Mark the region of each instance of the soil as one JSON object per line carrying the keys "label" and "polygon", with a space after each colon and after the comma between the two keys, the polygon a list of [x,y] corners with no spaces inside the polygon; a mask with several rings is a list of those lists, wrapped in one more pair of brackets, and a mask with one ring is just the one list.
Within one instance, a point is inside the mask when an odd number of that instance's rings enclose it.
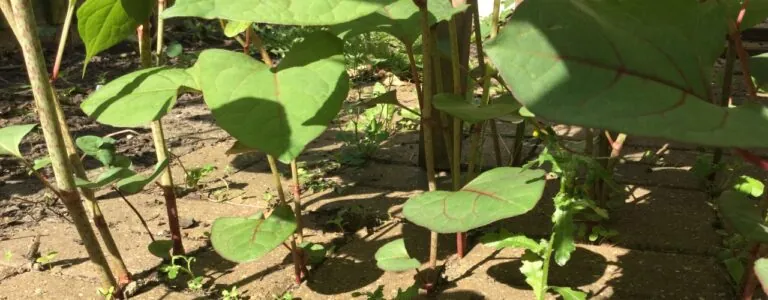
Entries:
{"label": "soil", "polygon": [[[337,187],[315,192],[306,190],[302,200],[306,240],[335,248],[323,263],[312,267],[307,281],[299,285],[293,284],[290,254],[280,246],[258,261],[239,265],[222,259],[213,250],[207,237],[212,221],[221,216],[248,216],[271,205],[264,194],[276,194],[265,157],[261,154],[225,155],[225,151],[235,142],[217,127],[200,96],[184,95],[163,122],[170,147],[186,168],[212,165],[217,169],[202,180],[202,188],[179,193],[179,214],[188,228],[182,229],[186,249],[197,258],[193,271],[205,278],[203,292],[188,291],[184,279],[169,280],[157,270],[163,263],[146,250],[150,239],[135,215],[114,192],[99,191],[100,203],[127,265],[141,287],[134,299],[219,299],[222,290],[235,286],[248,299],[275,299],[288,292],[296,299],[350,299],[352,291],[373,291],[382,284],[387,297],[414,284],[417,272],[389,273],[378,270],[373,259],[375,251],[385,243],[403,236],[412,255],[422,261],[428,260],[428,232],[401,217],[401,206],[410,196],[425,190],[425,173],[417,166],[419,133],[405,130],[388,139],[363,167],[341,167],[325,174]],[[650,163],[641,159],[644,150],[662,148],[663,141],[630,137],[615,179],[628,191],[612,203],[610,228],[617,229],[619,236],[596,243],[581,241],[573,259],[564,267],[553,267],[551,284],[574,287],[590,292],[594,299],[734,299],[734,285],[715,254],[722,248],[719,221],[698,181],[687,171],[704,151],[687,145],[669,144],[663,163]],[[97,278],[61,203],[47,205],[43,187],[10,159],[0,157],[0,251],[13,254],[0,264],[0,299],[96,299]],[[519,271],[521,251],[512,249],[497,251],[477,244],[478,231],[469,234],[471,249],[463,260],[454,258],[455,236],[441,234],[439,259],[445,270],[437,294],[421,296],[426,299],[531,299],[533,294]],[[56,84],[74,136],[111,134],[123,130],[94,123],[79,110],[78,105],[98,84],[137,68],[134,48],[117,48],[89,63],[87,77],[81,79],[82,57],[76,55],[66,58],[62,77]],[[37,122],[20,56],[15,53],[0,54],[0,126]],[[550,234],[551,197],[556,190],[553,182],[537,208],[526,215],[494,224],[492,229],[501,227],[537,238]],[[163,198],[158,188],[149,188],[146,192],[127,198],[147,221],[152,234],[160,239],[168,235]],[[138,170],[147,170],[156,162],[148,128],[134,128],[134,132],[118,134],[118,151],[132,158]],[[317,166],[332,161],[344,144],[335,139],[339,126],[333,126],[309,146],[301,160]],[[44,271],[12,272],[27,261],[22,256],[33,237],[41,235],[41,252],[58,251],[54,260]],[[22,151],[32,159],[42,156],[46,151],[38,132],[23,140]],[[398,86],[400,102],[416,107],[412,84]],[[500,124],[505,150],[513,145],[514,125]],[[357,211],[342,228],[328,224],[342,211]],[[528,133],[524,148],[532,157],[542,148]],[[490,138],[485,141],[484,161],[487,166],[494,162]],[[173,164],[174,181],[183,183],[184,173],[178,163]],[[284,188],[290,189],[288,166],[281,166]],[[581,132],[579,128],[559,126],[560,132],[576,136]],[[186,51],[195,51],[195,42],[183,41]],[[450,177],[441,172],[440,182],[447,183]],[[751,170],[765,179],[766,174]]]}

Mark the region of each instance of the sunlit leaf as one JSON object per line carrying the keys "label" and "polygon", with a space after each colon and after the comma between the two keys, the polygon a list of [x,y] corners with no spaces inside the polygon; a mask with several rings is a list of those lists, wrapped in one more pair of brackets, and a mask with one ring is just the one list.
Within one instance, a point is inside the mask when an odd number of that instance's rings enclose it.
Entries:
{"label": "sunlit leaf", "polygon": [[83,3],[77,11],[78,31],[86,47],[86,51],[85,66],[94,55],[115,45],[128,37],[136,34],[136,28],[141,24],[147,21],[152,11],[153,0],[88,0]]}
{"label": "sunlit leaf", "polygon": [[550,289],[551,289],[558,293],[562,298],[562,300],[586,300],[587,298],[587,293],[567,287],[559,287],[551,286]]}
{"label": "sunlit leaf", "polygon": [[232,38],[242,33],[250,26],[251,26],[252,22],[248,21],[228,21],[224,29],[224,34],[228,37]]}
{"label": "sunlit leaf", "polygon": [[121,180],[116,183],[117,188],[125,193],[132,194],[140,192],[146,185],[152,182],[160,176],[165,171],[169,162],[167,158],[161,162],[157,163],[151,175],[147,177],[142,175],[138,174],[132,176]]}
{"label": "sunlit leaf", "polygon": [[768,293],[768,258],[760,258],[755,261],[754,268],[755,273],[757,277],[760,282],[764,292]]}
{"label": "sunlit leaf", "polygon": [[527,249],[535,253],[541,253],[543,246],[534,240],[523,235],[513,235],[508,231],[503,228],[498,232],[487,233],[480,238],[480,242],[486,246],[498,249],[509,248],[522,248]]}
{"label": "sunlit leaf", "polygon": [[215,220],[211,229],[211,241],[215,251],[225,259],[236,262],[247,262],[256,260],[283,243],[297,228],[296,219],[291,208],[287,205],[282,205],[275,208],[271,215],[265,218],[262,212],[247,218],[241,217],[223,217]]}
{"label": "sunlit leaf", "polygon": [[756,198],[762,196],[764,189],[764,185],[761,181],[746,175],[742,175],[737,178],[733,188],[737,191],[741,192]]}
{"label": "sunlit leaf", "polygon": [[223,19],[237,21],[246,21],[250,22],[289,25],[328,25],[344,23],[369,14],[394,1],[395,0],[325,0],[321,1],[309,0],[274,0],[264,1],[242,0],[176,0],[174,5],[161,14],[165,18],[188,16],[210,19]]}
{"label": "sunlit leaf", "polygon": [[375,254],[375,258],[377,262],[377,267],[386,271],[399,272],[416,269],[421,265],[419,261],[410,257],[406,248],[405,245],[404,239],[399,239],[392,241],[379,248]]}
{"label": "sunlit leaf", "polygon": [[722,193],[716,201],[723,218],[740,234],[748,240],[756,242],[768,242],[768,226],[765,225],[760,211],[756,205],[756,201],[750,199],[743,193],[729,190]]}
{"label": "sunlit leaf", "polygon": [[139,70],[120,77],[108,83],[89,96],[81,105],[82,110],[89,116],[100,123],[118,127],[133,127],[145,125],[164,116],[175,104],[177,95],[180,88],[185,85],[194,85],[192,79],[185,70],[166,68],[161,67]]}
{"label": "sunlit leaf", "polygon": [[101,188],[114,182],[135,175],[135,172],[128,169],[117,167],[108,168],[98,176],[96,180],[92,181],[92,182],[85,179],[79,178],[75,178],[76,185],[81,188],[96,189]]}
{"label": "sunlit leaf", "polygon": [[37,125],[35,124],[30,124],[28,125],[14,125],[5,127],[0,129],[0,155],[9,155],[14,156],[18,158],[23,158],[23,155],[20,153],[19,146],[23,138]]}
{"label": "sunlit leaf", "polygon": [[218,125],[244,145],[271,154],[286,164],[299,155],[307,144],[324,132],[330,122],[338,113],[348,93],[349,83],[342,52],[343,46],[341,40],[326,32],[316,32],[308,36],[291,50],[274,70],[259,61],[240,53],[222,50],[210,50],[204,51],[190,73],[197,77],[196,81],[200,83],[205,101],[211,109]]}
{"label": "sunlit leaf", "polygon": [[516,98],[527,108],[541,118],[563,123],[611,130],[632,135],[653,137],[712,146],[733,147],[768,147],[768,139],[758,139],[754,136],[768,136],[768,109],[753,102],[730,109],[713,104],[711,81],[714,62],[722,54],[727,28],[724,1],[665,1],[662,9],[641,0],[616,1],[560,0],[537,0],[522,3],[496,38],[486,43],[485,50]]}
{"label": "sunlit leaf", "polygon": [[520,215],[530,211],[536,204],[543,194],[545,183],[543,170],[524,170],[519,168],[505,167],[493,169],[482,174],[470,182],[459,191],[455,192],[440,191],[428,192],[410,198],[404,206],[403,213],[408,220],[418,225],[440,233],[448,233],[463,232],[489,224],[496,221]]}

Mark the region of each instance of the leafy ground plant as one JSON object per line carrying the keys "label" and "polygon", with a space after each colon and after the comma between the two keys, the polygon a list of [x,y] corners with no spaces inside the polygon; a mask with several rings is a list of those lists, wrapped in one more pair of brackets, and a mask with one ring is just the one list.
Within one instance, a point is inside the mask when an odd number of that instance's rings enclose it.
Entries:
{"label": "leafy ground plant", "polygon": [[[189,278],[187,282],[187,286],[190,290],[197,291],[202,289],[202,280],[205,279],[201,276],[196,276],[192,269],[192,265],[196,259],[195,257],[189,257],[181,255],[173,255],[171,259],[170,263],[160,267],[160,272],[166,273],[168,279],[173,280],[177,278],[180,273],[186,274]],[[184,264],[178,264],[175,262],[180,261],[184,261]]]}

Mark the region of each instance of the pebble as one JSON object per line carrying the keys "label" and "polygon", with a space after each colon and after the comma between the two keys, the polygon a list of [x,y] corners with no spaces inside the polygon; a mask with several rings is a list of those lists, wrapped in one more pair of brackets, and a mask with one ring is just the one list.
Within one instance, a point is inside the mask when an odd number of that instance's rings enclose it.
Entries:
{"label": "pebble", "polygon": [[197,225],[197,221],[193,218],[185,218],[181,217],[183,218],[179,218],[179,224],[180,228],[185,229],[191,228],[196,226]]}

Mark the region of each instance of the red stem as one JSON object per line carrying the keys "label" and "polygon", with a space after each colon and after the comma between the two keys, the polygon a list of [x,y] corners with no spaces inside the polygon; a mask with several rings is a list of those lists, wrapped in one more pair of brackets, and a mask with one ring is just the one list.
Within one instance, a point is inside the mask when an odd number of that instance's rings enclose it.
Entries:
{"label": "red stem", "polygon": [[464,258],[464,257],[466,253],[466,233],[464,232],[460,232],[456,234],[457,254],[459,258]]}

